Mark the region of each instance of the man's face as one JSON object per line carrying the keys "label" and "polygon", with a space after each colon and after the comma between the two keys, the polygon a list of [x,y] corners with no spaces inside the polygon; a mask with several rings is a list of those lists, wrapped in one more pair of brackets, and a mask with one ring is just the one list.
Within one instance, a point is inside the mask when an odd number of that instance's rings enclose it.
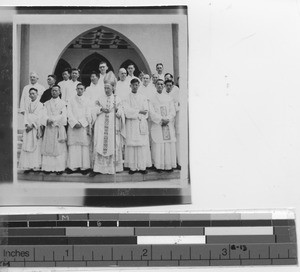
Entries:
{"label": "man's face", "polygon": [[52,96],[53,98],[57,98],[59,96],[60,92],[60,91],[59,87],[53,87],[51,91]]}
{"label": "man's face", "polygon": [[79,72],[77,71],[72,71],[71,76],[73,81],[76,81],[79,77]]}
{"label": "man's face", "polygon": [[142,71],[139,75],[139,78],[142,82],[144,75],[144,73]]}
{"label": "man's face", "polygon": [[105,92],[107,96],[110,96],[112,94],[113,90],[113,89],[111,85],[112,84],[105,84],[104,87]]}
{"label": "man's face", "polygon": [[155,74],[152,76],[152,80],[153,84],[156,84],[157,78],[158,80],[158,76],[159,75]]}
{"label": "man's face", "polygon": [[32,101],[35,101],[37,97],[37,95],[38,95],[36,91],[32,90],[29,92],[29,96]]}
{"label": "man's face", "polygon": [[104,75],[106,72],[108,68],[106,64],[104,63],[103,63],[99,65],[99,70],[102,75]]}
{"label": "man's face", "polygon": [[84,91],[85,91],[85,89],[83,85],[79,85],[78,87],[77,85],[76,92],[77,90],[77,95],[80,96],[82,96]]}
{"label": "man's face", "polygon": [[91,74],[90,78],[92,83],[95,84],[99,83],[98,82],[98,78],[95,74]]}
{"label": "man's face", "polygon": [[165,85],[167,92],[170,92],[172,90],[173,84],[171,82],[167,82]]}
{"label": "man's face", "polygon": [[130,84],[130,85],[132,92],[133,93],[137,93],[138,87],[139,89],[139,82],[134,82],[136,83]]}
{"label": "man's face", "polygon": [[64,71],[62,74],[63,80],[67,81],[68,79],[69,81],[70,75],[68,71]]}
{"label": "man's face", "polygon": [[162,74],[163,70],[163,66],[161,65],[157,65],[156,70],[158,73],[158,74]]}
{"label": "man's face", "polygon": [[55,84],[55,79],[53,77],[49,76],[47,79],[47,82],[50,87]]}
{"label": "man's face", "polygon": [[30,75],[30,80],[31,84],[33,84],[34,85],[38,80],[37,76],[35,74],[31,74],[33,75]]}
{"label": "man's face", "polygon": [[143,83],[146,87],[149,83],[150,81],[150,76],[148,75],[144,75],[143,78]]}
{"label": "man's face", "polygon": [[163,81],[159,80],[156,82],[156,88],[158,93],[162,93],[163,87],[164,89],[164,85]]}
{"label": "man's face", "polygon": [[120,80],[123,81],[126,79],[127,73],[125,69],[120,69],[119,74]]}
{"label": "man's face", "polygon": [[169,80],[173,80],[170,74],[166,74],[164,78],[166,80],[164,81]]}
{"label": "man's face", "polygon": [[128,73],[128,74],[132,76],[135,70],[134,66],[133,65],[129,65],[127,69]]}

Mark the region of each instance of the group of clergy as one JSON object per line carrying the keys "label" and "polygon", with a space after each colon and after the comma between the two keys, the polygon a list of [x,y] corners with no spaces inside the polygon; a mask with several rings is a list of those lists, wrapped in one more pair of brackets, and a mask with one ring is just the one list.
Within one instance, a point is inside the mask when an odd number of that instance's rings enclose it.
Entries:
{"label": "group of clergy", "polygon": [[69,174],[79,172],[93,177],[99,174],[113,174],[128,169],[130,174],[138,173],[147,174],[147,168],[153,168],[158,172],[166,171],[171,172],[176,168],[180,169],[179,137],[180,133],[179,122],[180,105],[179,100],[179,88],[174,84],[173,77],[170,73],[163,74],[163,64],[159,62],[156,66],[157,74],[152,75],[152,83],[150,75],[143,73],[139,79],[133,75],[135,68],[133,64],[128,65],[127,70],[123,67],[119,71],[119,82],[112,71],[107,73],[108,66],[104,61],[99,63],[99,72],[92,72],[90,76],[91,84],[87,88],[78,80],[80,73],[79,69],[65,70],[62,74],[64,80],[56,84],[56,75],[48,75],[47,82],[50,88],[46,89],[38,83],[38,75],[34,71],[30,75],[30,84],[24,87],[20,103],[20,113],[24,115],[24,127],[22,148],[18,167],[26,174],[36,171],[43,171],[46,175],[55,172],[58,176],[65,172]]}

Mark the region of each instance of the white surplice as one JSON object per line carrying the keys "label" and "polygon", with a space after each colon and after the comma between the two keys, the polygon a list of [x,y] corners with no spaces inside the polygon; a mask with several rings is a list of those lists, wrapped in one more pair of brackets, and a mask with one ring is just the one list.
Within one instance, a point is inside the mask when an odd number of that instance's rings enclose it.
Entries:
{"label": "white surplice", "polygon": [[[67,123],[67,116],[66,103],[58,97],[57,99],[52,98],[44,104],[45,109],[44,111],[44,115],[42,119],[42,123],[45,127],[44,137],[42,143],[42,170],[46,171],[55,172],[64,171],[66,167],[67,151],[67,146],[66,142],[67,138],[66,133],[65,126]],[[52,120],[53,124],[47,126],[47,120]]]}
{"label": "white surplice", "polygon": [[[69,101],[67,109],[68,119],[68,134],[67,132],[68,155],[67,166],[72,170],[79,168],[83,170],[91,168],[90,157],[90,149],[89,147],[90,143],[90,139],[91,131],[90,133],[91,118],[90,101],[84,96],[79,96],[77,95]],[[83,126],[80,128],[75,128],[75,124],[79,123]]]}
{"label": "white surplice", "polygon": [[181,165],[180,152],[180,121],[179,123],[180,117],[180,105],[179,96],[180,98],[179,91],[180,91],[178,87],[175,85],[174,84],[172,90],[168,93],[165,88],[164,88],[163,92],[171,97],[173,100],[176,112],[175,123],[176,141],[176,150],[177,162],[180,166]]}
{"label": "white surplice", "polygon": [[[104,94],[104,89],[103,85],[100,84],[98,80],[98,82],[99,83],[95,84],[91,82],[90,84],[91,85],[87,87],[84,93],[84,96],[88,98],[90,102],[90,105],[93,106],[95,105],[95,102],[99,96]],[[101,88],[102,87],[102,90]]]}
{"label": "white surplice", "polygon": [[70,80],[66,83],[65,88],[64,96],[62,93],[62,100],[63,100],[68,103],[75,95],[77,95],[76,89],[78,84],[82,82]]}
{"label": "white surplice", "polygon": [[61,95],[61,99],[65,101],[66,101],[67,92],[69,87],[69,85],[71,81],[70,79],[66,80],[63,80],[58,83],[59,87],[60,85]]}
{"label": "white surplice", "polygon": [[126,125],[126,133],[125,156],[125,161],[124,165],[134,171],[144,170],[152,165],[150,152],[149,141],[148,120],[147,122],[148,113],[145,115],[138,113],[142,110],[148,110],[148,102],[146,98],[142,95],[138,93],[131,93],[123,100],[123,106],[126,119],[125,123]]}
{"label": "white surplice", "polygon": [[156,93],[157,92],[156,89],[153,84],[149,83],[147,86],[143,85],[143,84],[139,87],[138,92],[139,93],[143,95],[150,101]]}
{"label": "white surplice", "polygon": [[38,83],[34,83],[36,84],[30,84],[25,86],[23,89],[20,101],[20,113],[24,113],[25,111],[25,109],[27,109],[29,104],[31,101],[30,97],[29,96],[29,90],[32,88],[34,88],[38,90],[38,95],[37,100],[39,101],[41,97],[45,90],[45,87]]}
{"label": "white surplice", "polygon": [[127,78],[123,81],[119,80],[117,83],[116,87],[116,91],[115,92],[118,97],[122,100],[126,98],[131,92],[130,83]]}
{"label": "white surplice", "polygon": [[[152,142],[151,147],[152,161],[157,169],[169,170],[176,167],[176,139],[174,123],[176,114],[174,103],[172,99],[167,95],[163,93],[159,94],[158,91],[153,97],[150,104],[151,130],[151,140]],[[162,127],[162,119],[168,119],[169,123]]]}
{"label": "white surplice", "polygon": [[[125,136],[125,118],[120,98],[112,94],[113,95],[108,96],[105,94],[98,98],[100,105],[94,108],[92,114],[94,124],[93,151],[93,171],[105,174],[112,174],[123,171],[122,147],[123,143],[123,139]],[[109,113],[105,113],[100,110],[103,108],[107,108],[111,111]],[[117,111],[115,114],[115,108],[114,104],[116,104]],[[116,115],[121,116],[117,119]]]}
{"label": "white surplice", "polygon": [[158,79],[160,79],[164,81],[165,81],[163,72],[162,74],[158,74]]}
{"label": "white surplice", "polygon": [[99,77],[98,84],[101,90],[103,90],[103,93],[98,94],[100,95],[100,96],[104,94],[105,93],[104,90],[104,78],[106,74],[106,72],[103,76],[100,72]]}
{"label": "white surplice", "polygon": [[23,136],[23,140],[19,164],[19,168],[23,170],[27,170],[31,169],[38,170],[41,168],[41,141],[42,143],[40,125],[41,121],[41,117],[43,114],[43,105],[38,98],[34,101],[29,103],[25,109],[24,122],[24,127],[25,129],[27,124],[29,127],[33,126],[32,130],[28,132],[24,129]]}

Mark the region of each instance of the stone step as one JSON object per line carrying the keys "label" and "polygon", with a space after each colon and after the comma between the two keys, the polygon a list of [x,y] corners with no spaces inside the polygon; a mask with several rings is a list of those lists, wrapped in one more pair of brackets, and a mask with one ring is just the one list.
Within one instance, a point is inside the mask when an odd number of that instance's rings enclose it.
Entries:
{"label": "stone step", "polygon": [[[96,183],[115,183],[114,175],[107,175],[101,174],[94,177],[89,177],[88,175],[84,175],[76,173],[72,174],[63,174],[59,176],[54,173],[47,175],[41,172],[31,173],[27,174],[23,174],[23,171],[18,170],[18,180],[20,181],[24,180],[29,181],[37,181],[60,182],[73,182]],[[148,174],[144,175],[140,173],[136,173],[132,175],[128,174],[129,173],[125,171],[116,174],[116,182],[139,182],[146,181],[169,180],[173,180],[180,179],[180,170],[175,170],[170,173],[168,172],[158,173],[154,171],[149,171]]]}

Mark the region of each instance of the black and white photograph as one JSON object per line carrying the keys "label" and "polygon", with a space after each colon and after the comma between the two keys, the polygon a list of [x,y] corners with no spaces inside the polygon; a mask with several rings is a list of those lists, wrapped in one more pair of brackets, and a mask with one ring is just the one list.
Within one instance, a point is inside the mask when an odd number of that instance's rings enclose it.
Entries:
{"label": "black and white photograph", "polygon": [[34,193],[28,197],[30,204],[73,204],[72,196],[80,206],[84,196],[84,205],[102,205],[97,195],[113,195],[130,196],[138,200],[126,204],[133,205],[147,205],[147,197],[152,200],[152,204],[171,204],[190,203],[188,120],[188,43],[187,6],[141,7],[135,8],[100,8],[92,9],[60,8],[23,8],[13,19],[13,67],[14,184],[19,189]]}

